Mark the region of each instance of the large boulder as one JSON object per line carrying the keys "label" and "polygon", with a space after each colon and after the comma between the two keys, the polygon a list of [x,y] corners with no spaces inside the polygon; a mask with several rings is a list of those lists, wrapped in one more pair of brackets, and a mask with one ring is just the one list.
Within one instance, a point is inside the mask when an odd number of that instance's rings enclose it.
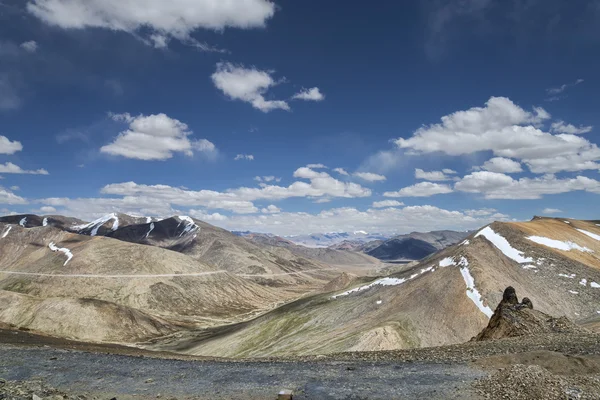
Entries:
{"label": "large boulder", "polygon": [[538,310],[534,310],[531,300],[526,297],[519,303],[514,287],[507,287],[504,292],[502,300],[497,307],[486,328],[479,333],[473,340],[480,341],[541,334],[556,333],[579,333],[586,332],[586,330],[578,326],[565,317],[555,318]]}

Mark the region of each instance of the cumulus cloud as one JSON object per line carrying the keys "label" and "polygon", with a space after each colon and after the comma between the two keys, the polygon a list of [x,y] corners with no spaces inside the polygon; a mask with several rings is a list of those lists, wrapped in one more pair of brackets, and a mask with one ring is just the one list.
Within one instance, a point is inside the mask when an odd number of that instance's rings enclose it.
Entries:
{"label": "cumulus cloud", "polygon": [[441,123],[421,127],[408,138],[398,138],[395,142],[398,147],[412,154],[420,154],[440,152],[453,156],[459,156],[484,151],[491,151],[495,156],[518,159],[526,164],[533,173],[554,173],[562,171],[578,171],[588,169],[599,169],[600,165],[595,161],[600,160],[600,150],[596,145],[577,135],[563,133],[554,135],[538,128],[540,124],[549,119],[550,115],[541,108],[534,108],[532,112],[526,111],[507,98],[501,97],[491,97],[484,107],[475,107],[465,111],[459,111],[443,117]]}
{"label": "cumulus cloud", "polygon": [[563,121],[556,121],[551,126],[551,131],[555,133],[574,134],[582,134],[591,132],[593,128],[592,126],[583,126],[577,127],[571,124],[568,124]]}
{"label": "cumulus cloud", "polygon": [[[424,180],[433,181],[445,181],[453,179],[446,174],[452,174],[456,173],[455,171],[446,169],[443,171],[429,171],[429,172],[417,168],[415,171],[415,178]],[[449,172],[443,172],[447,170]]]}
{"label": "cumulus cloud", "polygon": [[44,169],[32,170],[24,170],[20,167],[10,162],[4,164],[0,164],[0,173],[11,174],[20,174],[43,175],[49,175],[48,171]]}
{"label": "cumulus cloud", "polygon": [[559,209],[553,208],[546,208],[542,211],[544,215],[545,214],[556,214],[563,213],[563,211]]}
{"label": "cumulus cloud", "polygon": [[450,193],[453,191],[451,187],[447,185],[443,184],[439,184],[430,182],[422,182],[417,184],[403,188],[398,191],[392,192],[385,192],[384,195],[386,197],[427,197],[439,194],[445,194]]}
{"label": "cumulus cloud", "polygon": [[382,175],[368,172],[357,172],[353,173],[353,177],[354,176],[369,182],[376,182],[385,181],[386,177]]}
{"label": "cumulus cloud", "polygon": [[270,205],[266,207],[261,209],[261,212],[264,214],[273,214],[280,213],[281,211],[281,209],[274,205]]}
{"label": "cumulus cloud", "polygon": [[12,141],[8,139],[8,138],[4,136],[0,136],[0,154],[6,154],[10,155],[15,153],[21,151],[23,148],[22,144],[18,141]]}
{"label": "cumulus cloud", "polygon": [[243,160],[252,161],[254,160],[254,156],[249,154],[237,154],[234,159],[236,161]]}
{"label": "cumulus cloud", "polygon": [[172,158],[175,153],[182,153],[191,157],[195,151],[211,156],[216,155],[217,150],[213,143],[205,139],[195,140],[190,140],[192,132],[185,123],[169,117],[163,113],[148,116],[142,115],[136,117],[126,114],[111,114],[110,117],[115,121],[125,122],[129,124],[129,128],[118,135],[113,142],[102,147],[100,151],[104,153],[140,160],[166,160]]}
{"label": "cumulus cloud", "polygon": [[135,0],[108,1],[104,0],[30,0],[27,4],[27,10],[36,17],[47,24],[67,29],[101,28],[129,33],[137,37],[148,36],[145,41],[158,47],[165,46],[171,37],[207,50],[211,47],[194,40],[190,34],[200,28],[220,31],[226,28],[239,28],[244,29],[265,27],[266,21],[275,14],[275,4],[267,0],[224,1],[204,0],[149,0],[142,2]]}
{"label": "cumulus cloud", "polygon": [[546,195],[564,193],[574,191],[585,191],[600,194],[600,181],[582,176],[571,178],[560,179],[550,174],[534,178],[523,178],[516,180],[507,175],[500,173],[485,171],[478,171],[466,176],[455,184],[455,189],[461,191],[472,193],[479,193],[484,195],[486,199],[539,199]]}
{"label": "cumulus cloud", "polygon": [[281,178],[280,177],[270,176],[257,176],[253,179],[256,180],[254,181],[267,183],[270,182],[280,182],[281,180]]}
{"label": "cumulus cloud", "polygon": [[307,168],[318,169],[327,169],[328,167],[323,164],[319,163],[315,164],[309,164],[306,166]]}
{"label": "cumulus cloud", "polygon": [[[103,187],[100,193],[113,197],[83,198],[48,198],[35,201],[45,206],[59,207],[71,215],[89,218],[111,212],[126,212],[144,215],[164,216],[177,213],[180,207],[202,208],[208,210],[217,209],[230,211],[239,214],[257,213],[262,211],[252,203],[257,200],[265,200],[274,201],[292,198],[324,199],[366,197],[371,196],[371,191],[355,183],[339,181],[327,174],[304,167],[295,170],[294,177],[310,181],[297,180],[288,186],[280,186],[265,182],[261,176],[261,187],[238,187],[221,192],[210,190],[192,190],[164,185],[146,185],[129,182],[110,184]],[[278,178],[267,177],[269,182],[274,182]],[[266,207],[266,211],[273,211],[273,208]]]}
{"label": "cumulus cloud", "polygon": [[38,46],[37,42],[32,40],[33,41],[28,41],[21,43],[20,47],[24,49],[26,51],[32,53],[36,52],[38,48]]}
{"label": "cumulus cloud", "polygon": [[492,172],[505,173],[518,173],[523,171],[520,163],[510,159],[502,157],[495,157],[483,163],[482,169]]}
{"label": "cumulus cloud", "polygon": [[321,93],[319,88],[318,87],[314,87],[310,89],[303,89],[299,92],[295,94],[292,98],[293,99],[309,101],[321,101],[325,99],[325,96]]}
{"label": "cumulus cloud", "polygon": [[277,109],[290,110],[289,104],[282,100],[269,100],[265,99],[265,93],[272,87],[278,83],[271,77],[272,71],[265,71],[254,68],[247,68],[229,63],[218,63],[216,71],[211,76],[214,85],[227,96],[234,100],[239,100],[250,103],[253,107],[265,113]]}
{"label": "cumulus cloud", "polygon": [[405,203],[394,200],[386,200],[382,201],[377,201],[373,202],[372,207],[375,208],[397,207],[401,206],[405,205],[403,204]]}
{"label": "cumulus cloud", "polygon": [[9,190],[1,186],[0,187],[0,204],[16,205],[27,204],[27,200],[15,194]]}
{"label": "cumulus cloud", "polygon": [[349,174],[345,169],[341,168],[334,168],[333,171],[341,175],[348,176],[349,176]]}
{"label": "cumulus cloud", "polygon": [[43,206],[40,208],[40,212],[43,214],[49,214],[54,213],[57,211],[56,208],[49,206]]}

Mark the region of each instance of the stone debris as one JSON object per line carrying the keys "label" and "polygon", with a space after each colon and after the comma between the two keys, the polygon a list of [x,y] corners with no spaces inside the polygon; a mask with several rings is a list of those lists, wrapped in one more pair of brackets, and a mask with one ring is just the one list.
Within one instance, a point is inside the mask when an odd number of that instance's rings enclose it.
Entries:
{"label": "stone debris", "polygon": [[474,386],[479,394],[486,399],[495,400],[501,400],[505,399],[516,400],[542,399],[547,400],[595,400],[600,399],[600,376],[574,376],[570,377],[556,375],[537,365],[527,365],[517,364],[507,369],[501,368],[498,372],[476,382]]}

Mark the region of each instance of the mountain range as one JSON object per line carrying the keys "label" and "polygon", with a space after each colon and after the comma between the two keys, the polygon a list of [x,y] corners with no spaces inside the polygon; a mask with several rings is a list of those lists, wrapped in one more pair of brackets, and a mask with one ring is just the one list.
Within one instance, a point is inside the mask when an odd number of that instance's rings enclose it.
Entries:
{"label": "mountain range", "polygon": [[[486,327],[492,314],[491,306],[501,300],[504,287],[511,286],[534,302],[536,309],[551,315],[562,315],[593,328],[600,325],[600,222],[537,217],[528,222],[497,222],[470,233],[445,231],[402,235],[380,242],[366,254],[341,248],[302,247],[283,237],[248,233],[241,236],[184,215],[159,220],[110,214],[90,223],[60,216],[25,215],[0,217],[0,322],[54,336],[96,342],[128,343],[150,349],[206,356],[233,357],[322,354],[335,352],[387,350],[441,345],[465,342]],[[392,274],[379,275],[388,269],[373,253],[384,259],[413,259],[424,256],[423,260],[400,266]]]}

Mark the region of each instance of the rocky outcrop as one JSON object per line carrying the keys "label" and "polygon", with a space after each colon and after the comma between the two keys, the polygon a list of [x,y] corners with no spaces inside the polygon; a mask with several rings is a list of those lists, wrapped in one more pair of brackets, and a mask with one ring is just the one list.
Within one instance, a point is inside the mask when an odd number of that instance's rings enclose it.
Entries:
{"label": "rocky outcrop", "polygon": [[565,317],[555,318],[538,310],[534,310],[533,305],[530,299],[526,297],[519,303],[514,287],[507,287],[504,291],[502,300],[498,305],[486,328],[471,340],[480,341],[531,335],[553,333],[581,333],[587,331],[578,326]]}

